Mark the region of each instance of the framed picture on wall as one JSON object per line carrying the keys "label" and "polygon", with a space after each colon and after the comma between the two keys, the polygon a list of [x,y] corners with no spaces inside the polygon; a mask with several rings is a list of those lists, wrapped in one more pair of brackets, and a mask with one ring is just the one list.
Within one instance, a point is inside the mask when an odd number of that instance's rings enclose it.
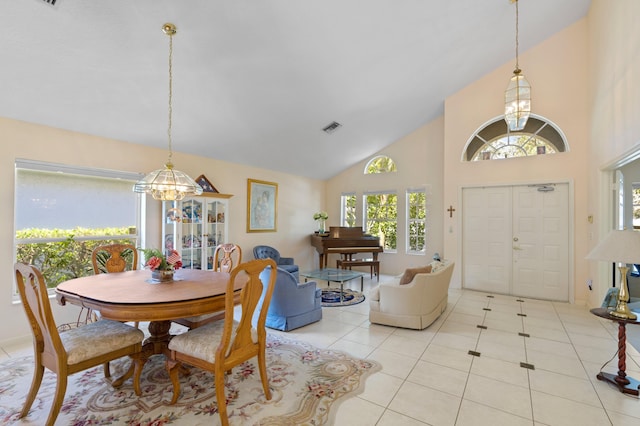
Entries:
{"label": "framed picture on wall", "polygon": [[262,181],[261,180],[247,179],[247,232],[277,232],[277,205],[278,187],[277,183]]}

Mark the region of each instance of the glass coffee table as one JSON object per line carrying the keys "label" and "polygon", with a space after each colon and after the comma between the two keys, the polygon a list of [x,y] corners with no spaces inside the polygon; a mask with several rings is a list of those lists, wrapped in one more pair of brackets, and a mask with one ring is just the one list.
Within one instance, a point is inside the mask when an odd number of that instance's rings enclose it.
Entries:
{"label": "glass coffee table", "polygon": [[304,272],[300,272],[300,275],[305,276],[305,282],[309,279],[322,280],[327,281],[328,287],[332,281],[340,284],[340,301],[343,302],[343,284],[348,281],[355,279],[359,277],[361,284],[361,293],[363,290],[363,285],[364,273],[356,271],[341,269],[327,268]]}

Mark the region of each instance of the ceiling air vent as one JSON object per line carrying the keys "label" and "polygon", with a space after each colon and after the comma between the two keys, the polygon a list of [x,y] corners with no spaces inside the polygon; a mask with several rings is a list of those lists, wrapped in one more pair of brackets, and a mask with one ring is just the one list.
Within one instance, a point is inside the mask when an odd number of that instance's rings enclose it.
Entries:
{"label": "ceiling air vent", "polygon": [[326,126],[322,129],[325,133],[330,134],[331,134],[337,130],[338,128],[342,126],[340,123],[333,121],[335,122],[333,122]]}

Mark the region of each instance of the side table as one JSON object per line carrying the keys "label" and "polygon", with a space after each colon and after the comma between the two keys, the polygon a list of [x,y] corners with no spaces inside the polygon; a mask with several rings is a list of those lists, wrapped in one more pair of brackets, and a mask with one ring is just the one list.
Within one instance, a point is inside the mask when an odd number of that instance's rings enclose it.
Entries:
{"label": "side table", "polygon": [[640,381],[626,375],[625,371],[626,367],[626,324],[640,324],[640,320],[625,319],[612,316],[606,308],[595,308],[590,310],[591,313],[599,317],[618,322],[618,374],[616,375],[604,372],[601,372],[596,375],[599,380],[607,381],[617,386],[621,392],[637,396],[639,395]]}

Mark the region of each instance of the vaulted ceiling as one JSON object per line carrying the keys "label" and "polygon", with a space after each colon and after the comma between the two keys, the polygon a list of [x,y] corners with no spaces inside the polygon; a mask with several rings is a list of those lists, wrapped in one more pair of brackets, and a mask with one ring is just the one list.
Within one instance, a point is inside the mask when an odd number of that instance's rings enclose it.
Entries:
{"label": "vaulted ceiling", "polygon": [[[330,178],[442,114],[445,98],[515,57],[515,6],[508,0],[103,0],[99,1],[58,0],[52,5],[43,0],[4,0],[0,6],[4,29],[0,47],[0,116],[161,148],[167,148],[169,38],[161,31],[165,21],[175,24],[173,67],[173,150],[320,179]],[[585,16],[592,0],[519,0],[521,53]],[[323,133],[322,128],[337,120],[342,126],[332,134]]]}

